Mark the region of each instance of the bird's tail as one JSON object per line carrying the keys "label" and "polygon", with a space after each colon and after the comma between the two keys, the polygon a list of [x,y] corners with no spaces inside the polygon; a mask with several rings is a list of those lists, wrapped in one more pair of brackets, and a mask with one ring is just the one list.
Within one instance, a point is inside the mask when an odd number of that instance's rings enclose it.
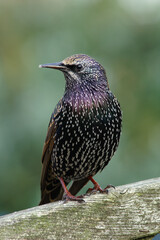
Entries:
{"label": "bird's tail", "polygon": [[48,203],[57,201],[62,199],[62,198],[64,191],[60,182],[58,179],[52,179],[52,181],[48,182],[46,180],[45,187],[41,185],[41,200],[39,204],[40,205],[42,205]]}
{"label": "bird's tail", "polygon": [[86,178],[79,180],[74,181],[71,186],[69,190],[69,192],[73,195],[75,195],[88,183],[89,179],[87,176]]}

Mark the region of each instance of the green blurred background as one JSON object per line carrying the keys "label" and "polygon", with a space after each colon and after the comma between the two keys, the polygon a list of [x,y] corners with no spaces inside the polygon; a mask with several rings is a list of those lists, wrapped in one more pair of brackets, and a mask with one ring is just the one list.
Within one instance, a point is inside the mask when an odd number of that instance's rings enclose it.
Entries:
{"label": "green blurred background", "polygon": [[[107,0],[48,0],[42,1],[0,0],[0,123],[0,215],[37,205],[40,199],[41,154],[50,116],[56,104],[64,92],[65,81],[61,72],[38,68],[38,64],[59,61],[75,53],[85,53],[95,58],[105,67],[109,81],[110,87],[112,91],[120,101],[123,112],[123,132],[118,150],[110,163],[102,173],[97,174],[96,178],[103,188],[110,183],[116,185],[124,184],[159,176],[160,168],[160,49],[160,1],[152,0]],[[88,185],[83,189],[84,193],[88,187],[93,185]]]}

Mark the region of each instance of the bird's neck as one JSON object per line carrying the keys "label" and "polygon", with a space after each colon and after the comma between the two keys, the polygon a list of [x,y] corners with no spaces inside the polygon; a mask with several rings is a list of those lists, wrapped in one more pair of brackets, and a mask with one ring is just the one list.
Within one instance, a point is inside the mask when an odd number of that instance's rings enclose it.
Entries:
{"label": "bird's neck", "polygon": [[64,97],[64,101],[71,106],[72,106],[72,108],[79,111],[81,109],[83,110],[88,109],[94,107],[98,107],[104,104],[106,101],[110,93],[109,89],[106,83],[104,82],[103,84],[103,82],[100,84],[92,84],[88,85],[83,84],[75,86],[71,89],[66,89]]}

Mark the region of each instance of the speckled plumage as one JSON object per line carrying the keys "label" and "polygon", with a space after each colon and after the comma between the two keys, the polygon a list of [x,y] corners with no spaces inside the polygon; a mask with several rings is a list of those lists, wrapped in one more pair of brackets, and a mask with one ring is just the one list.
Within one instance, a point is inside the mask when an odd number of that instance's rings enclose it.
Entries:
{"label": "speckled plumage", "polygon": [[71,194],[76,194],[88,180],[88,176],[94,176],[97,172],[102,170],[107,165],[117,148],[119,142],[121,130],[121,112],[119,103],[110,90],[104,69],[98,62],[86,55],[78,54],[80,55],[74,55],[60,62],[61,63],[41,65],[41,67],[55,68],[63,71],[66,81],[66,86],[64,95],[57,105],[51,117],[42,157],[43,166],[42,170],[41,187],[41,204],[62,199],[63,193],[64,192],[60,182],[60,177],[67,185],[70,181],[74,181],[70,189]]}

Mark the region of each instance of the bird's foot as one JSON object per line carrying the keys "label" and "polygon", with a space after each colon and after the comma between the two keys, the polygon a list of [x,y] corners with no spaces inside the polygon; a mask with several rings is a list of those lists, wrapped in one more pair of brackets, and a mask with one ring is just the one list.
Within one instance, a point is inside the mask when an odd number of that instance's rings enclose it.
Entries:
{"label": "bird's foot", "polygon": [[85,202],[81,196],[78,197],[77,195],[77,197],[71,194],[68,190],[64,182],[63,178],[59,178],[60,181],[65,193],[63,196],[63,199],[65,202],[70,201],[76,201],[82,203],[80,202]]}
{"label": "bird's foot", "polygon": [[94,185],[94,187],[93,188],[89,188],[86,193],[90,193],[90,194],[92,193],[96,193],[98,191],[101,193],[108,193],[108,189],[111,188],[116,188],[112,185],[106,185],[108,186],[103,189],[102,189],[98,183],[92,178],[92,175],[91,177],[90,175],[89,180],[91,180]]}
{"label": "bird's foot", "polygon": [[73,194],[64,194],[63,198],[64,202],[72,201],[76,201],[80,203],[85,202],[83,198],[80,197],[82,196],[76,196],[78,197],[71,195]]}

